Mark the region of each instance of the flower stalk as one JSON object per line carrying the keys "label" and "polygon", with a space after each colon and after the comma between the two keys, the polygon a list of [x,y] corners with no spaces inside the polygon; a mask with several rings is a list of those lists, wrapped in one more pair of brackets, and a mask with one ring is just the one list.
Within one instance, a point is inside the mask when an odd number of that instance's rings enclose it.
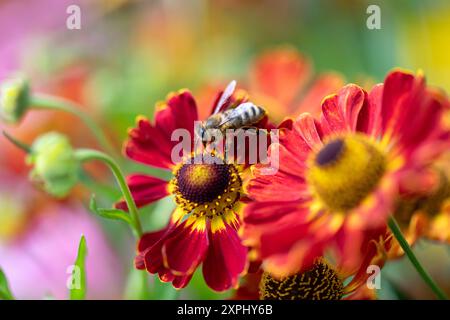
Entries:
{"label": "flower stalk", "polygon": [[427,271],[423,267],[413,252],[409,244],[404,237],[402,233],[398,224],[393,216],[389,217],[388,225],[391,231],[397,240],[414,267],[417,271],[423,280],[430,288],[440,300],[448,300],[448,298],[444,292],[435,282]]}
{"label": "flower stalk", "polygon": [[18,140],[10,135],[8,132],[4,131],[2,132],[4,136],[4,137],[17,147],[22,150],[26,153],[28,154],[32,152],[31,147],[25,143]]}
{"label": "flower stalk", "polygon": [[116,162],[111,157],[104,153],[96,150],[86,149],[77,149],[76,152],[76,156],[81,162],[92,161],[100,161],[106,164],[110,169],[113,173],[120,188],[126,202],[131,218],[133,229],[137,237],[141,237],[143,233],[141,225],[137,207],[133,198],[130,190],[127,184],[123,174],[120,168]]}
{"label": "flower stalk", "polygon": [[66,112],[74,115],[80,119],[92,132],[98,141],[101,147],[108,153],[114,156],[114,158],[118,158],[117,151],[98,125],[86,114],[79,109],[81,109],[79,105],[69,100],[63,98],[47,95],[40,94],[36,95],[32,95],[30,103],[33,107],[33,109],[50,110],[57,110]]}

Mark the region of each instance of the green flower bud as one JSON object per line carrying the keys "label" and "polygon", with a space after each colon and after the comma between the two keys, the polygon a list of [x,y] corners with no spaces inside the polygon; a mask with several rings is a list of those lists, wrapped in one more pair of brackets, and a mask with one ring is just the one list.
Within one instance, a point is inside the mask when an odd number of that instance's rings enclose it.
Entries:
{"label": "green flower bud", "polygon": [[6,80],[0,84],[0,118],[7,122],[14,123],[18,122],[22,117],[27,110],[29,106],[30,102],[30,92],[28,83],[25,79],[18,77]]}
{"label": "green flower bud", "polygon": [[50,132],[39,137],[33,144],[31,148],[31,152],[27,159],[28,163],[34,166],[30,176],[32,180],[42,184],[45,191],[54,196],[60,198],[66,196],[78,181],[78,172],[80,164],[70,143],[66,136],[55,132]]}

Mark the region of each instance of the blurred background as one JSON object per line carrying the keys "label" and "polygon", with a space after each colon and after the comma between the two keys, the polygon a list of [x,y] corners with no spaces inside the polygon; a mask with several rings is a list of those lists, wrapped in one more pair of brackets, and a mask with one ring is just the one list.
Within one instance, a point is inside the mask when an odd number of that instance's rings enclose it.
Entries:
{"label": "blurred background", "polygon": [[[347,82],[354,82],[366,86],[382,81],[387,72],[395,67],[424,71],[430,84],[450,91],[450,2],[446,0],[401,0],[395,1],[365,0],[210,0],[163,0],[147,1],[107,0],[0,0],[0,80],[19,71],[30,79],[33,90],[62,96],[77,102],[103,127],[119,151],[129,129],[138,114],[152,117],[155,103],[164,99],[169,92],[184,88],[191,89],[204,110],[212,103],[211,89],[235,79],[245,87],[253,75],[253,65],[261,55],[281,47],[296,50],[308,60],[311,74],[331,73],[340,75]],[[97,219],[86,210],[90,189],[97,194],[100,202],[107,206],[119,197],[112,179],[102,167],[90,168],[101,185],[87,181],[68,199],[57,201],[32,187],[27,178],[28,170],[24,162],[25,155],[0,138],[0,265],[8,276],[13,293],[19,298],[66,298],[67,266],[73,263],[80,234],[85,233],[88,245],[88,297],[96,299],[143,298],[171,299],[176,298],[209,299],[229,297],[232,293],[216,294],[207,289],[201,276],[197,275],[188,287],[180,293],[148,276],[148,286],[143,286],[142,274],[133,270],[134,241],[127,228],[119,223]],[[31,142],[36,135],[51,130],[66,132],[77,147],[97,147],[91,135],[76,118],[58,112],[29,112],[19,126],[0,126],[25,141]],[[406,260],[389,263],[383,270],[382,288],[378,293],[380,298],[433,298]],[[450,291],[450,249],[423,241],[416,246],[417,253],[440,284]],[[165,224],[173,206],[170,198],[144,209],[142,214],[146,230],[157,229]],[[366,25],[367,7],[376,3],[381,9],[381,30],[369,30]],[[74,4],[81,8],[81,29],[67,30],[67,7]],[[123,165],[126,172],[141,171],[165,176],[156,170],[126,161]]]}

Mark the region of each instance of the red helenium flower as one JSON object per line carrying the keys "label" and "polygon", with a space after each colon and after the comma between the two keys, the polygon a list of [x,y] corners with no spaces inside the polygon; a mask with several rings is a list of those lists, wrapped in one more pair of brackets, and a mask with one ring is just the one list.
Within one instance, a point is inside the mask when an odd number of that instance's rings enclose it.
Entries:
{"label": "red helenium flower", "polygon": [[264,268],[279,277],[310,268],[316,259],[331,251],[346,269],[357,269],[363,258],[360,251],[368,244],[367,232],[384,225],[389,214],[393,213],[400,183],[405,173],[424,168],[449,146],[449,132],[442,124],[442,112],[449,106],[446,98],[426,87],[424,78],[400,71],[394,71],[386,77],[384,84],[376,85],[369,94],[358,86],[351,84],[344,87],[336,94],[326,97],[322,103],[322,112],[319,118],[314,118],[308,114],[302,114],[292,123],[292,130],[283,132],[279,144],[271,144],[269,152],[279,151],[279,171],[273,176],[260,175],[260,170],[265,166],[257,165],[253,169],[254,178],[248,183],[247,191],[254,202],[247,206],[244,215],[244,236],[246,244],[254,248],[253,257],[264,261]]}
{"label": "red helenium flower", "polygon": [[313,65],[310,60],[294,48],[289,46],[283,46],[266,51],[262,54],[256,57],[252,64],[249,72],[250,76],[248,83],[249,92],[254,103],[259,104],[266,107],[272,119],[280,121],[289,115],[296,114],[300,112],[309,112],[314,115],[320,111],[320,103],[324,96],[337,91],[343,86],[344,82],[341,76],[331,72],[315,74]]}
{"label": "red helenium flower", "polygon": [[325,258],[321,258],[317,259],[311,268],[289,276],[278,278],[260,268],[255,268],[252,273],[251,267],[239,289],[235,292],[234,299],[245,300],[267,299],[272,300],[348,300],[375,299],[376,297],[374,288],[371,289],[366,285],[370,275],[375,275],[376,269],[371,270],[367,272],[369,266],[378,266],[379,270],[383,267],[387,257],[386,252],[390,250],[392,237],[384,226],[368,234],[368,238],[373,237],[373,241],[367,241],[361,253],[364,257],[357,269],[353,270],[348,270],[332,263]]}
{"label": "red helenium flower", "polygon": [[[248,72],[249,76],[240,81],[250,94],[252,102],[265,108],[270,116],[271,121],[279,122],[288,116],[302,112],[309,112],[314,115],[320,113],[320,103],[325,96],[338,90],[344,85],[344,80],[339,74],[331,72],[315,73],[312,61],[292,46],[281,46],[276,48],[268,50],[257,56],[252,61]],[[223,84],[208,84],[202,88],[199,97],[199,105],[209,105],[210,98],[216,95],[217,88],[221,88]],[[205,113],[208,108],[202,108]]]}
{"label": "red helenium flower", "polygon": [[[137,118],[137,126],[129,131],[129,139],[125,144],[125,153],[131,159],[148,165],[172,171],[174,176],[170,182],[155,177],[142,174],[135,174],[128,177],[128,184],[137,205],[141,207],[172,194],[177,206],[167,227],[161,230],[144,234],[138,244],[135,266],[139,269],[145,269],[151,273],[158,273],[161,280],[165,282],[171,282],[175,288],[182,288],[187,285],[198,266],[202,263],[204,278],[209,287],[217,291],[226,290],[237,285],[238,277],[246,271],[247,248],[243,246],[237,233],[240,223],[240,218],[238,213],[239,201],[242,190],[241,168],[233,164],[218,164],[172,163],[171,156],[172,149],[178,142],[170,141],[173,130],[183,128],[188,130],[194,140],[194,121],[199,120],[196,103],[190,92],[184,90],[168,96],[167,102],[158,106],[153,123],[143,117]],[[235,104],[245,101],[246,96],[238,93],[227,99],[226,105]],[[126,204],[122,202],[116,206],[126,210]]]}

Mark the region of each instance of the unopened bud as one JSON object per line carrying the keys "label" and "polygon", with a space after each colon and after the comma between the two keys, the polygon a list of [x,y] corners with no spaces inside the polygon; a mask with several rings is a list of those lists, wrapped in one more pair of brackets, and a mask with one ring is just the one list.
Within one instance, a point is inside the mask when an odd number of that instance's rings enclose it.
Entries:
{"label": "unopened bud", "polygon": [[5,121],[11,123],[15,123],[19,121],[27,110],[29,106],[30,100],[30,92],[28,83],[25,79],[18,77],[8,79],[0,83],[0,118]]}
{"label": "unopened bud", "polygon": [[30,154],[27,159],[28,164],[33,165],[33,169],[30,175],[31,179],[36,182],[41,183],[46,192],[56,197],[62,197],[66,196],[78,181],[78,172],[80,164],[67,137],[61,134],[54,132],[50,132],[41,136],[33,143]]}

